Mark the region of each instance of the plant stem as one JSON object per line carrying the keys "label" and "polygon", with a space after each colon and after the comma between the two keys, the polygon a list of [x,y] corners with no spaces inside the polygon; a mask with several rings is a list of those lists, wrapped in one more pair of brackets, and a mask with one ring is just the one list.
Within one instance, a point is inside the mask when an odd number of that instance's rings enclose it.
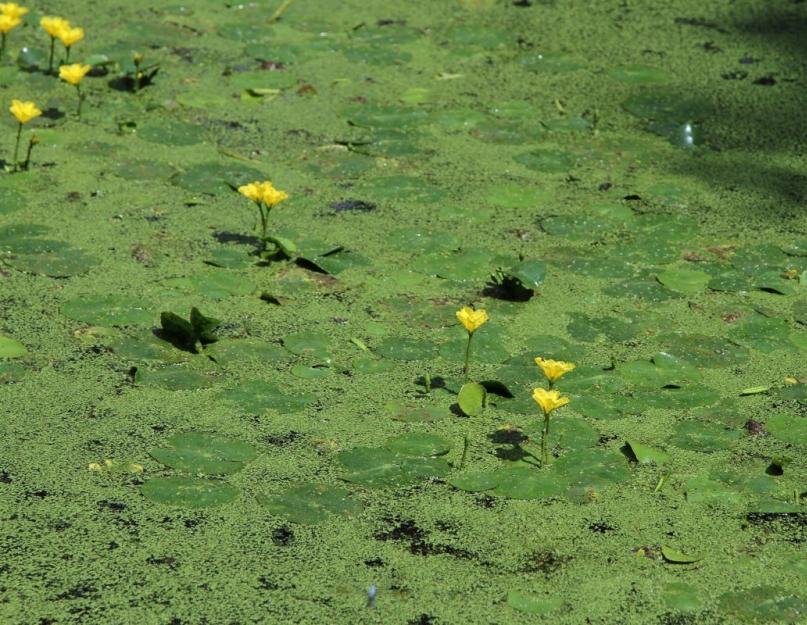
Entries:
{"label": "plant stem", "polygon": [[6,44],[6,33],[0,33],[0,61],[1,61],[4,55]]}
{"label": "plant stem", "polygon": [[261,239],[265,242],[266,235],[267,221],[263,206],[261,202],[256,202],[258,207],[260,216],[261,224]]}
{"label": "plant stem", "polygon": [[77,92],[78,98],[78,102],[77,115],[79,122],[81,119],[81,113],[82,109],[83,97],[81,93],[80,85],[76,85]]}
{"label": "plant stem", "polygon": [[48,73],[53,75],[53,63],[55,48],[55,37],[51,36],[51,42],[49,60],[49,64]]}
{"label": "plant stem", "polygon": [[28,170],[30,162],[33,147],[38,141],[35,135],[29,140],[29,143],[25,161],[23,162],[22,169],[26,171]]}
{"label": "plant stem", "polygon": [[21,135],[22,127],[23,129],[23,125],[20,121],[18,128],[16,139],[14,154],[14,171],[18,171],[19,167],[18,156],[18,152]]}
{"label": "plant stem", "polygon": [[548,449],[549,421],[549,414],[544,414],[544,422],[542,434],[541,450],[542,456],[542,466],[546,466],[549,464]]}
{"label": "plant stem", "polygon": [[69,62],[70,53],[71,49],[71,46],[66,46],[66,54],[64,64],[68,64]]}
{"label": "plant stem", "polygon": [[466,432],[463,439],[463,449],[459,467],[460,471],[463,469],[466,461],[467,453],[469,445],[469,437]]}
{"label": "plant stem", "polygon": [[466,348],[464,365],[463,372],[466,382],[469,380],[469,371],[470,351],[473,334],[472,332],[469,332],[468,337],[468,342]]}

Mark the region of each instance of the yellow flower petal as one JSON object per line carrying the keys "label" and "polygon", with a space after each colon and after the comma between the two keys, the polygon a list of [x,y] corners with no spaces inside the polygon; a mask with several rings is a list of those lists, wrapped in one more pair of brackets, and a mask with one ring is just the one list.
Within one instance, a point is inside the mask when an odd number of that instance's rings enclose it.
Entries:
{"label": "yellow flower petal", "polygon": [[546,378],[552,383],[553,383],[562,377],[562,376],[576,368],[576,364],[548,359],[544,359],[540,357],[536,357],[535,362],[542,370]]}
{"label": "yellow flower petal", "polygon": [[0,33],[5,34],[9,32],[21,23],[21,18],[6,14],[0,14]]}
{"label": "yellow flower petal", "polygon": [[40,24],[45,31],[53,38],[57,38],[62,31],[70,28],[69,22],[61,17],[46,16],[41,19]]}
{"label": "yellow flower petal", "polygon": [[470,334],[474,333],[481,326],[488,321],[489,317],[485,309],[475,310],[469,307],[465,307],[456,312],[456,317]]}
{"label": "yellow flower petal", "polygon": [[32,119],[41,115],[42,111],[36,107],[35,103],[31,101],[22,101],[14,99],[16,100],[12,100],[12,104],[9,109],[10,111],[20,123],[24,124]]}
{"label": "yellow flower petal", "polygon": [[7,3],[0,3],[0,14],[8,16],[14,18],[20,18],[29,12],[29,9],[12,2]]}
{"label": "yellow flower petal", "polygon": [[253,182],[239,187],[238,190],[242,195],[255,202],[261,201],[262,195],[262,187],[260,182]]}
{"label": "yellow flower petal", "polygon": [[61,66],[59,70],[59,75],[61,79],[75,86],[79,85],[83,78],[91,69],[90,65],[77,63],[75,64]]}
{"label": "yellow flower petal", "polygon": [[559,391],[555,390],[548,390],[541,388],[535,388],[532,397],[542,410],[545,415],[549,414],[553,411],[569,403],[570,399],[560,395]]}
{"label": "yellow flower petal", "polygon": [[281,202],[289,197],[285,192],[275,189],[270,181],[261,182],[262,196],[262,200],[266,206],[270,208]]}
{"label": "yellow flower petal", "polygon": [[84,38],[84,29],[80,27],[73,28],[65,27],[58,32],[56,36],[57,36],[65,47],[70,47]]}

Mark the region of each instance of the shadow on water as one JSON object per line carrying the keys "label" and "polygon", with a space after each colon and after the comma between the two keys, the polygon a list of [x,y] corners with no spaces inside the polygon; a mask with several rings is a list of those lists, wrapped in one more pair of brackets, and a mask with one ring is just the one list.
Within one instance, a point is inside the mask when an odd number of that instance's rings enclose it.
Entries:
{"label": "shadow on water", "polygon": [[699,157],[678,159],[669,166],[675,173],[702,179],[715,188],[731,193],[749,193],[749,202],[745,210],[763,209],[759,216],[787,219],[804,215],[807,202],[807,136],[803,131],[807,124],[807,0],[791,0],[786,3],[760,2],[759,8],[720,23],[720,32],[733,37],[733,41],[749,48],[740,58],[726,58],[726,70],[715,78],[715,88],[709,96],[718,102],[717,113],[704,120],[706,144],[712,149]]}

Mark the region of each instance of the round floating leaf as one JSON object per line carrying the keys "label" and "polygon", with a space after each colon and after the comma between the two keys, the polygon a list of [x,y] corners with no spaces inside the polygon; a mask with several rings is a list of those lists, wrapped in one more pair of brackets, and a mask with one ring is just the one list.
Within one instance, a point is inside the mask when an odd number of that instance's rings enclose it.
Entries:
{"label": "round floating leaf", "polygon": [[461,474],[449,480],[449,483],[456,488],[468,492],[481,492],[493,489],[499,484],[500,478],[500,474],[494,471],[477,471]]}
{"label": "round floating leaf", "polygon": [[346,489],[323,484],[307,483],[294,486],[283,494],[269,497],[261,495],[257,497],[258,501],[274,515],[282,516],[292,522],[313,525],[327,520],[333,515],[348,517],[354,516],[362,510],[362,504],[350,498],[350,494]]}
{"label": "round floating leaf", "polygon": [[[600,437],[599,433],[582,419],[574,417],[565,416],[552,421],[550,426],[549,447],[559,447],[563,449],[580,449],[597,446]],[[541,439],[543,424],[542,420],[535,423],[524,429],[524,433],[532,440],[537,441]]]}
{"label": "round floating leaf", "polygon": [[459,391],[458,398],[458,404],[464,415],[475,416],[481,413],[486,403],[487,393],[485,387],[480,384],[473,382],[466,382]]}
{"label": "round floating leaf", "polygon": [[688,564],[700,561],[702,558],[695,556],[685,554],[671,547],[662,544],[661,549],[662,556],[668,563]]}
{"label": "round floating leaf", "polygon": [[604,294],[614,297],[633,297],[642,299],[651,302],[662,302],[679,297],[679,294],[652,280],[633,279],[614,285],[603,290]]}
{"label": "round floating leaf", "polygon": [[512,183],[490,185],[486,190],[484,197],[485,201],[495,206],[506,208],[537,208],[547,198],[547,193],[542,189],[534,187]]}
{"label": "round floating leaf", "polygon": [[258,363],[262,365],[284,362],[290,358],[287,351],[278,345],[254,339],[223,339],[206,347],[205,353],[215,360],[217,364],[224,366],[242,363]]}
{"label": "round floating leaf", "polygon": [[378,358],[371,356],[362,356],[352,359],[351,366],[353,371],[359,374],[374,374],[385,373],[395,368],[396,365],[391,361]]}
{"label": "round floating leaf", "polygon": [[249,380],[223,392],[218,396],[224,400],[231,401],[239,405],[244,412],[261,415],[269,410],[273,410],[281,414],[292,413],[301,411],[317,400],[315,396],[305,393],[294,395],[283,394],[276,386],[261,380]]}
{"label": "round floating leaf", "polygon": [[529,169],[544,173],[563,173],[567,172],[574,166],[576,161],[575,156],[571,153],[549,148],[540,148],[516,156],[512,159],[516,162],[523,165]]}
{"label": "round floating leaf", "polygon": [[691,612],[699,610],[702,604],[697,588],[689,584],[681,582],[670,582],[663,587],[662,594],[662,599],[668,608],[682,612]]}
{"label": "round floating leaf", "polygon": [[419,458],[403,456],[382,448],[357,447],[351,450],[340,452],[338,457],[340,462],[348,472],[342,479],[348,481],[377,487],[388,486],[402,486],[433,477],[441,477],[447,474],[450,466],[441,458]]}
{"label": "round floating leaf", "polygon": [[170,180],[173,184],[194,193],[204,193],[212,195],[231,193],[233,188],[258,180],[262,180],[267,177],[263,172],[251,167],[229,163],[226,164],[211,162],[191,166],[186,171],[175,176]]}
{"label": "round floating leaf", "polygon": [[204,261],[214,266],[229,269],[242,269],[252,264],[252,260],[243,248],[231,247],[221,247],[213,249],[210,253],[209,258]]}
{"label": "round floating leaf", "polygon": [[18,270],[29,273],[45,275],[51,277],[69,277],[86,273],[99,262],[96,258],[76,249],[67,248],[47,253],[35,254],[20,254],[3,259],[5,263]]}
{"label": "round floating leaf", "polygon": [[168,478],[153,478],[146,481],[140,489],[145,498],[158,503],[190,508],[202,508],[216,506],[230,503],[236,499],[239,491],[235,487],[220,481],[192,478],[172,477]]}
{"label": "round floating leaf", "polygon": [[699,476],[690,479],[685,482],[683,488],[688,503],[702,504],[732,508],[736,508],[744,502],[744,498],[741,492],[736,488],[719,481],[703,476]]}
{"label": "round floating leaf", "polygon": [[707,453],[730,448],[736,443],[740,436],[740,431],[728,429],[721,424],[693,419],[680,422],[674,428],[674,435],[670,438],[670,442],[679,448],[703,452]]}
{"label": "round floating leaf", "polygon": [[669,461],[669,455],[665,452],[660,450],[637,442],[629,439],[626,442],[634,458],[641,464],[655,464],[659,465],[664,464]]}
{"label": "round floating leaf", "polygon": [[[0,384],[5,384],[18,381],[24,378],[30,369],[16,363],[4,362],[0,362]],[[2,337],[0,337],[0,345],[2,344]],[[3,348],[0,346],[0,352]]]}
{"label": "round floating leaf", "polygon": [[413,432],[388,439],[384,446],[389,450],[397,454],[416,457],[432,457],[444,455],[449,452],[452,446],[451,442],[445,438],[432,434],[420,432]]}
{"label": "round floating leaf", "polygon": [[387,242],[394,248],[408,252],[430,253],[438,251],[448,251],[456,249],[461,245],[459,239],[450,233],[442,231],[435,232],[411,227],[391,231],[386,237]]}
{"label": "round floating leaf", "polygon": [[793,348],[790,338],[790,328],[785,320],[781,318],[767,317],[760,315],[756,315],[742,321],[731,328],[727,335],[729,339],[741,345],[767,353],[782,349],[789,350]]}
{"label": "round floating leaf", "polygon": [[591,130],[592,124],[590,121],[582,117],[564,117],[550,120],[543,120],[542,125],[548,130],[554,132],[565,132],[584,131]]}
{"label": "round floating leaf", "polygon": [[710,104],[701,99],[684,97],[677,93],[669,91],[652,90],[641,92],[630,97],[623,103],[623,108],[633,115],[646,119],[674,123],[685,123],[689,121],[699,121],[710,115],[712,108]]}
{"label": "round floating leaf", "polygon": [[329,362],[331,358],[330,350],[331,346],[330,338],[324,333],[312,331],[303,331],[283,337],[283,346],[292,353],[298,355],[311,359],[323,362]]}
{"label": "round floating leaf", "polygon": [[150,455],[163,464],[172,468],[194,474],[230,474],[241,470],[246,462],[255,458],[256,453],[253,447],[244,442],[216,435],[199,432],[187,432],[172,436],[167,442],[168,447],[151,450]]}
{"label": "round floating leaf", "polygon": [[393,401],[385,405],[385,409],[393,420],[411,423],[430,422],[441,420],[447,417],[449,413],[448,408],[437,405],[412,406]]}
{"label": "round floating leaf", "polygon": [[787,443],[799,446],[807,446],[807,418],[802,416],[782,414],[780,413],[769,418],[765,424],[768,431],[776,438]]}
{"label": "round floating leaf", "polygon": [[26,204],[24,196],[15,190],[6,188],[0,188],[0,215],[4,215],[23,208]]}
{"label": "round floating leaf", "polygon": [[165,145],[184,146],[193,145],[204,142],[206,137],[205,130],[200,126],[170,119],[157,119],[152,121],[147,121],[137,132],[138,136],[145,141]]}
{"label": "round floating leaf", "polygon": [[610,484],[625,481],[631,477],[626,460],[622,454],[598,449],[582,449],[570,452],[561,456],[553,465],[553,471],[564,478],[572,488],[583,488],[597,491]]}
{"label": "round floating leaf", "polygon": [[664,351],[698,367],[725,367],[747,362],[749,355],[749,350],[723,338],[692,334],[684,334],[676,333],[660,337],[661,342],[664,347]]}
{"label": "round floating leaf", "polygon": [[233,296],[242,296],[254,294],[256,285],[244,276],[228,271],[209,268],[209,271],[203,271],[188,277],[171,278],[162,282],[165,286],[189,293],[195,293],[214,300],[224,299]]}
{"label": "round floating leaf", "polygon": [[783,586],[757,586],[744,590],[724,593],[718,599],[718,604],[721,611],[737,622],[748,623],[795,623],[800,622],[807,611],[807,601],[788,591]]}
{"label": "round floating leaf", "polygon": [[671,74],[665,70],[641,65],[628,65],[610,69],[607,74],[612,78],[624,82],[640,84],[658,84],[670,82],[673,78]]}
{"label": "round floating leaf", "polygon": [[381,341],[382,342],[374,349],[378,354],[386,358],[403,361],[420,360],[428,360],[434,357],[436,352],[436,345],[430,341],[400,337],[389,337]]}
{"label": "round floating leaf", "polygon": [[23,344],[16,340],[6,336],[0,335],[0,358],[15,358],[23,356],[29,352]]}
{"label": "round floating leaf", "polygon": [[498,479],[498,484],[491,492],[495,495],[513,499],[528,500],[535,500],[556,497],[562,494],[566,486],[565,482],[556,475],[543,472],[538,467],[515,467],[496,470],[495,474]]}
{"label": "round floating leaf", "polygon": [[149,324],[155,320],[155,314],[146,308],[145,304],[136,298],[124,295],[103,295],[87,296],[70,300],[61,306],[61,313],[70,319],[98,326],[120,326]]}
{"label": "round floating leaf", "polygon": [[333,372],[331,368],[326,366],[322,367],[310,366],[299,364],[291,367],[291,373],[296,377],[303,379],[319,379],[330,376]]}
{"label": "round floating leaf", "polygon": [[574,411],[588,418],[592,418],[606,420],[618,419],[624,417],[622,410],[617,405],[619,400],[615,400],[611,403],[589,396],[583,396],[581,397],[573,397],[571,406]]}
{"label": "round floating leaf", "polygon": [[[471,342],[470,353],[470,363],[479,362],[494,364],[504,363],[509,357],[509,353],[503,345],[505,339],[502,331],[494,331],[495,325],[490,328],[484,328],[476,332]],[[464,362],[468,340],[467,335],[450,341],[441,345],[439,349],[440,356],[451,362],[458,363]]]}
{"label": "round floating leaf", "polygon": [[645,408],[681,409],[697,407],[716,403],[720,398],[719,393],[713,389],[700,385],[692,385],[682,388],[665,388],[657,390],[636,391],[631,396],[625,400],[627,406],[631,407],[632,411],[639,413]]}
{"label": "round floating leaf", "polygon": [[548,613],[562,606],[564,600],[560,597],[542,597],[524,593],[514,590],[510,590],[507,594],[507,605],[520,612],[536,615],[540,615]]}
{"label": "round floating leaf", "polygon": [[168,367],[158,370],[138,370],[136,378],[137,385],[148,386],[154,386],[174,391],[185,390],[195,390],[209,387],[213,385],[213,379],[207,375],[180,367]]}
{"label": "round floating leaf", "polygon": [[661,284],[673,290],[689,295],[693,295],[703,291],[713,278],[709,274],[704,272],[685,268],[671,268],[658,274],[657,278]]}

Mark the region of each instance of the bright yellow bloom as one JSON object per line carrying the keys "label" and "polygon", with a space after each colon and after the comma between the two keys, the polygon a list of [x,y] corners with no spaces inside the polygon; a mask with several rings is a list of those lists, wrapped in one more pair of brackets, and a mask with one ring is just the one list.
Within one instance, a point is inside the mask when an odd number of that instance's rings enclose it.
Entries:
{"label": "bright yellow bloom", "polygon": [[535,388],[532,396],[534,400],[541,408],[544,414],[545,415],[549,415],[552,411],[569,403],[570,399],[560,395],[559,391],[555,390],[548,390],[541,388]]}
{"label": "bright yellow bloom", "polygon": [[266,181],[266,182],[261,183],[262,193],[262,201],[267,207],[271,208],[282,201],[288,199],[288,194],[274,188],[271,182]]}
{"label": "bright yellow bloom", "polygon": [[60,67],[59,74],[60,78],[72,85],[78,86],[84,77],[91,69],[90,65],[75,63],[77,64],[63,65]]}
{"label": "bright yellow bloom", "polygon": [[40,24],[45,31],[53,38],[59,37],[62,31],[70,28],[69,22],[61,17],[46,16],[41,19]]}
{"label": "bright yellow bloom", "polygon": [[0,33],[6,34],[19,25],[21,22],[20,18],[11,15],[5,14],[0,14]]}
{"label": "bright yellow bloom", "polygon": [[544,359],[540,357],[536,357],[535,362],[542,370],[545,376],[550,381],[548,382],[553,383],[567,373],[575,369],[576,364],[548,359]]}
{"label": "bright yellow bloom", "polygon": [[483,309],[475,310],[469,307],[465,307],[456,312],[456,317],[471,335],[489,319],[487,312]]}
{"label": "bright yellow bloom", "polygon": [[12,104],[9,109],[10,111],[21,124],[24,124],[33,119],[41,115],[42,111],[31,101],[24,101],[16,100],[12,100]]}
{"label": "bright yellow bloom", "polygon": [[262,197],[262,192],[261,183],[255,182],[256,183],[251,183],[239,187],[238,191],[249,199],[255,202],[261,201]]}
{"label": "bright yellow bloom", "polygon": [[88,464],[88,470],[90,471],[97,472],[101,472],[102,468],[100,464],[96,462],[94,462]]}
{"label": "bright yellow bloom", "polygon": [[84,38],[84,29],[80,27],[73,28],[65,27],[58,32],[57,36],[65,47],[70,47]]}
{"label": "bright yellow bloom", "polygon": [[14,18],[20,18],[29,12],[29,9],[21,6],[13,2],[7,3],[0,3],[0,14],[8,16]]}

